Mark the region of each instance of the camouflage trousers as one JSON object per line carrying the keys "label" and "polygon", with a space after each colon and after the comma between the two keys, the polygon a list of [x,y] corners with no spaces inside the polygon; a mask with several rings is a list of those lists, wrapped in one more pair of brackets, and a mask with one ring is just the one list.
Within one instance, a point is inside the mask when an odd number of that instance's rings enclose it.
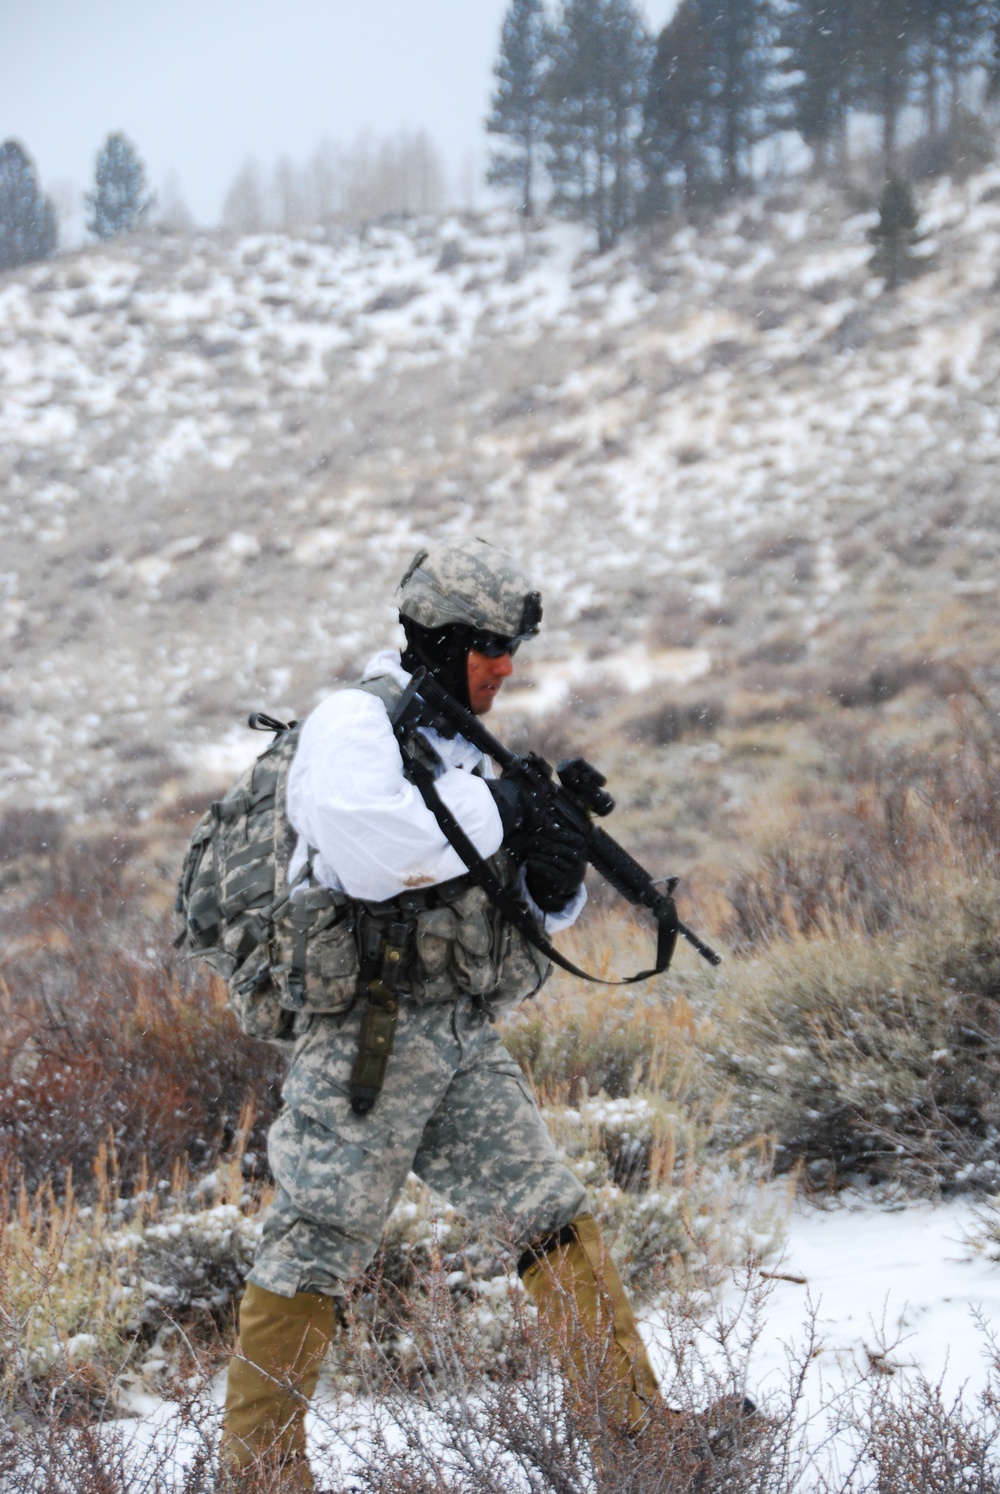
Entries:
{"label": "camouflage trousers", "polygon": [[304,1289],[334,1294],[369,1265],[378,1248],[386,1220],[411,1170],[447,1199],[472,1222],[491,1227],[499,1238],[517,1247],[559,1229],[587,1208],[585,1188],[561,1162],[524,1078],[484,1015],[468,999],[422,1007],[401,1002],[395,1042],[383,1090],[371,1112],[359,1118],[349,1107],[348,1084],[358,1045],[361,1008],[340,1016],[316,1016],[296,1047],[284,1088],[285,1107],[269,1133],[269,1158],[279,1191],[268,1213],[250,1281],[284,1296]]}

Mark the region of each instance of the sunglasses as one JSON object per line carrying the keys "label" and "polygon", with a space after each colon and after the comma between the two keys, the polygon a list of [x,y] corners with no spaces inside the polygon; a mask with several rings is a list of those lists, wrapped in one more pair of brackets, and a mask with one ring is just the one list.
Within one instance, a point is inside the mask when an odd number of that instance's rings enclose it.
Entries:
{"label": "sunglasses", "polygon": [[472,632],[469,641],[469,649],[492,659],[508,654],[513,656],[528,635],[519,635],[513,638],[500,634],[489,632]]}

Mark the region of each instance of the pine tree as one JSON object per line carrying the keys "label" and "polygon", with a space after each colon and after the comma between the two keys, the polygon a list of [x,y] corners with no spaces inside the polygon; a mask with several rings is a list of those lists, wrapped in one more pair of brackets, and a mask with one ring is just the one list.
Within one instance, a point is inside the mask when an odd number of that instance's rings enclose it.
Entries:
{"label": "pine tree", "polygon": [[893,290],[913,272],[911,251],[919,236],[916,231],[919,217],[910,186],[904,179],[894,176],[888,179],[881,196],[879,207],[879,222],[869,233],[869,240],[877,246],[870,262],[870,268],[885,279],[886,289]]}
{"label": "pine tree", "polygon": [[709,44],[698,5],[692,0],[683,0],[671,20],[660,33],[652,62],[644,109],[642,151],[646,174],[645,210],[650,216],[672,210],[677,194],[686,208],[712,195],[717,188],[713,171],[708,78]]}
{"label": "pine tree", "polygon": [[9,140],[0,145],[0,272],[30,262],[47,258],[56,250],[58,237],[55,211],[50,200],[41,193],[33,164],[18,142]]}
{"label": "pine tree", "polygon": [[781,40],[787,51],[784,70],[795,77],[790,93],[793,112],[792,121],[814,153],[818,165],[841,159],[845,143],[847,116],[856,84],[863,33],[863,0],[795,0],[783,18]]}
{"label": "pine tree", "polygon": [[722,177],[726,190],[732,194],[752,184],[750,150],[776,126],[778,109],[774,92],[776,28],[770,0],[698,0],[703,26],[711,43],[708,68],[709,94],[717,125],[718,146],[722,164]]}
{"label": "pine tree", "polygon": [[631,0],[567,0],[549,38],[551,65],[545,81],[549,115],[547,167],[556,189],[554,202],[566,212],[594,225],[600,253],[611,247],[634,217],[641,183],[639,140],[642,124],[641,109],[647,78],[651,46],[641,19]]}
{"label": "pine tree", "polygon": [[858,101],[881,117],[883,136],[882,149],[884,166],[888,176],[894,177],[897,157],[899,115],[911,94],[923,32],[922,0],[877,0],[877,4],[866,4],[863,8],[863,31],[859,59]]}
{"label": "pine tree", "polygon": [[947,94],[948,109],[947,130],[953,132],[959,119],[963,76],[973,67],[987,62],[989,57],[991,23],[999,10],[994,0],[918,0],[917,17],[921,35],[919,67],[923,75],[923,99],[927,135],[933,138],[945,132],[941,99]]}
{"label": "pine tree", "polygon": [[495,186],[514,186],[518,189],[520,210],[525,217],[533,217],[535,209],[535,189],[539,152],[543,143],[545,122],[544,78],[547,61],[545,17],[542,0],[511,0],[503,25],[500,54],[494,69],[497,84],[486,126],[488,132],[506,137],[513,149],[493,154],[488,173],[488,181]]}
{"label": "pine tree", "polygon": [[86,200],[90,213],[86,227],[100,239],[104,240],[135,230],[152,205],[155,198],[147,191],[145,169],[130,141],[122,133],[113,133],[108,136],[97,158],[94,191],[88,194]]}
{"label": "pine tree", "polygon": [[713,185],[731,194],[752,183],[751,151],[780,121],[784,104],[777,86],[777,30],[771,0],[684,0],[660,37],[650,74],[646,115],[647,160],[661,175],[680,170],[690,200],[692,182],[698,195],[705,195]]}
{"label": "pine tree", "polygon": [[987,97],[994,102],[1000,94],[1000,4],[994,3],[988,7],[988,12],[986,52]]}

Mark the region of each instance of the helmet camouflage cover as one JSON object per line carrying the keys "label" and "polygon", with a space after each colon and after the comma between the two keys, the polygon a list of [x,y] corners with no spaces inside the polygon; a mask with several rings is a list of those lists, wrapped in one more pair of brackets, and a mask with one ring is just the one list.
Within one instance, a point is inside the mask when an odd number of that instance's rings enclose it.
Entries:
{"label": "helmet camouflage cover", "polygon": [[430,551],[422,548],[415,556],[398,587],[401,614],[424,628],[433,629],[456,624],[514,639],[534,636],[541,620],[541,599],[523,568],[512,556],[478,538],[443,543]]}

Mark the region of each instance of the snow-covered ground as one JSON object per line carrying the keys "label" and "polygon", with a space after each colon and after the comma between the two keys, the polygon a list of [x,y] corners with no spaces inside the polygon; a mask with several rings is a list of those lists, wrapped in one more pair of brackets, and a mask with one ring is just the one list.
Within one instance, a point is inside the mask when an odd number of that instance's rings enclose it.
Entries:
{"label": "snow-covered ground", "polygon": [[[188,779],[231,771],[238,723],[256,706],[299,714],[392,634],[394,582],[417,546],[441,533],[477,531],[520,550],[534,564],[545,595],[545,632],[522,661],[535,715],[558,710],[580,682],[648,689],[723,670],[753,650],[820,658],[844,632],[875,624],[885,646],[946,653],[993,605],[1000,542],[995,473],[1000,454],[1000,311],[993,288],[1000,265],[1000,171],[934,186],[923,205],[928,272],[891,296],[868,273],[867,216],[819,186],[804,187],[794,203],[750,201],[702,228],[669,226],[596,259],[582,230],[554,223],[530,232],[503,214],[405,222],[319,238],[140,237],[77,253],[0,278],[0,632],[6,651],[1,686],[0,802],[63,806],[78,815],[144,814]],[[679,646],[658,636],[661,616],[679,593],[692,601],[692,636]]]}
{"label": "snow-covered ground", "polygon": [[983,1324],[1000,1332],[1000,1266],[971,1241],[981,1232],[975,1204],[965,1201],[941,1205],[913,1203],[890,1210],[863,1204],[849,1197],[825,1210],[800,1202],[791,1218],[783,1260],[770,1266],[772,1278],[766,1314],[766,1331],[752,1361],[752,1382],[766,1398],[772,1380],[780,1384],[785,1368],[784,1345],[803,1341],[803,1324],[814,1309],[819,1348],[805,1381],[810,1412],[819,1411],[826,1393],[846,1369],[868,1371],[873,1358],[881,1371],[901,1374],[914,1367],[953,1395],[965,1387],[974,1394],[983,1387],[992,1362]]}
{"label": "snow-covered ground", "polygon": [[[842,1435],[829,1440],[834,1414],[842,1412],[864,1378],[889,1376],[901,1397],[916,1374],[941,1387],[946,1404],[962,1395],[972,1411],[998,1356],[988,1335],[1000,1331],[1000,1267],[976,1242],[983,1234],[979,1206],[965,1200],[937,1206],[918,1202],[892,1208],[874,1206],[848,1194],[826,1209],[799,1202],[790,1218],[787,1243],[781,1262],[768,1262],[768,1293],[762,1317],[763,1329],[751,1355],[748,1387],[765,1407],[772,1396],[777,1405],[787,1404],[792,1368],[808,1360],[797,1417],[817,1461],[806,1472],[802,1487],[808,1488],[816,1473],[835,1466],[845,1475],[851,1463],[851,1441]],[[662,1343],[655,1312],[648,1315],[647,1330],[655,1352]],[[733,1287],[722,1301],[730,1311],[739,1309],[740,1291]]]}
{"label": "snow-covered ground", "polygon": [[[764,1405],[788,1402],[791,1364],[805,1358],[812,1347],[797,1417],[815,1454],[814,1466],[804,1466],[801,1488],[809,1489],[818,1473],[838,1464],[846,1473],[851,1445],[843,1436],[830,1440],[830,1419],[850,1389],[868,1375],[891,1376],[902,1394],[915,1373],[943,1386],[947,1402],[962,1392],[971,1408],[994,1362],[988,1334],[1000,1326],[1000,1266],[970,1242],[980,1229],[975,1206],[964,1200],[944,1205],[914,1204],[886,1209],[847,1195],[826,1210],[804,1203],[794,1208],[783,1260],[770,1264],[771,1277],[761,1333],[750,1360],[748,1387]],[[349,1447],[365,1445],[369,1413],[363,1400],[326,1395],[320,1398],[308,1421],[311,1444],[329,1448],[328,1459],[319,1456],[317,1470],[337,1480],[350,1465]],[[128,1435],[138,1453],[152,1444],[174,1447],[180,1465],[194,1453],[195,1440],[180,1428],[170,1405],[139,1396],[131,1406],[137,1420]],[[670,1376],[657,1310],[644,1312],[644,1333],[665,1379]],[[735,1283],[719,1300],[724,1311],[738,1311],[742,1290]],[[704,1346],[706,1361],[719,1363],[708,1330]],[[221,1398],[222,1379],[214,1387]]]}

